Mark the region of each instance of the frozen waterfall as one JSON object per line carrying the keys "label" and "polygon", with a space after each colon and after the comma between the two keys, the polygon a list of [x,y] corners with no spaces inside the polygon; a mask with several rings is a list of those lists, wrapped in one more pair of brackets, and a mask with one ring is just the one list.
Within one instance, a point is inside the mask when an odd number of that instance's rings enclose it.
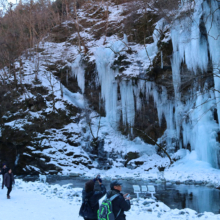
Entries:
{"label": "frozen waterfall", "polygon": [[[219,144],[216,140],[218,130],[218,126],[213,116],[213,108],[217,106],[218,116],[220,120],[220,107],[219,100],[220,93],[216,91],[220,91],[219,69],[220,65],[220,53],[218,48],[220,48],[220,11],[219,9],[220,3],[214,0],[208,2],[206,1],[197,0],[195,3],[195,8],[192,17],[187,16],[187,17],[177,19],[174,24],[171,31],[171,35],[173,47],[172,72],[173,76],[173,83],[175,95],[175,107],[176,117],[175,115],[177,133],[179,133],[181,128],[183,129],[182,133],[183,137],[183,143],[185,148],[189,142],[192,148],[196,151],[199,160],[208,162],[214,167],[218,167],[218,162],[217,158],[219,154]],[[197,75],[207,71],[209,62],[209,54],[210,56],[213,68],[215,87],[215,93],[204,88],[202,89],[204,93],[197,93],[196,98],[194,96],[191,100],[191,105],[189,102],[189,107],[192,107],[192,103],[196,102],[192,110],[188,109],[189,115],[187,119],[183,117],[182,122],[178,121],[183,115],[183,108],[187,113],[187,105],[183,105],[181,102],[181,95],[179,89],[179,85],[181,85],[181,72],[181,63],[185,63],[188,70]]]}
{"label": "frozen waterfall", "polygon": [[[190,146],[191,151],[195,150],[198,159],[209,163],[214,167],[218,167],[219,144],[216,139],[219,131],[219,126],[213,116],[214,109],[217,109],[218,117],[218,121],[220,121],[220,19],[220,2],[215,0],[208,1],[204,0],[196,0],[193,6],[195,10],[188,16],[179,15],[172,24],[170,31],[173,49],[173,54],[171,59],[172,77],[174,92],[174,97],[168,97],[166,86],[157,85],[156,83],[138,79],[133,83],[132,79],[128,76],[124,76],[119,80],[115,77],[120,75],[117,69],[113,68],[115,58],[128,44],[126,35],[123,41],[118,40],[108,45],[108,47],[101,46],[96,49],[94,53],[99,82],[101,86],[101,97],[105,103],[105,110],[108,121],[116,126],[120,119],[122,119],[123,124],[133,127],[135,123],[135,116],[136,112],[141,110],[143,105],[143,100],[149,102],[151,96],[154,101],[154,105],[157,110],[159,126],[164,118],[166,122],[166,131],[161,139],[166,140],[168,150],[172,148],[175,144],[180,148],[182,147],[186,148]],[[155,57],[159,54],[161,58],[161,68],[164,68],[163,58],[164,54],[157,47],[160,36],[158,29],[162,30],[166,24],[165,20],[161,19],[156,25],[153,35],[154,42],[137,51],[137,59],[142,63],[142,67],[147,70]],[[81,56],[78,55],[72,67],[73,73],[77,78],[79,86],[84,94],[85,82],[85,75],[81,61]],[[197,79],[198,75],[200,77],[209,70],[213,68],[214,80],[214,87],[215,91],[213,91],[206,85],[200,85]],[[185,74],[191,75],[192,87],[188,89],[187,94],[182,94],[181,88],[182,80]],[[144,99],[140,99],[140,93],[144,95]],[[184,1],[182,1],[182,6],[185,6]]]}
{"label": "frozen waterfall", "polygon": [[84,67],[81,63],[82,59],[82,56],[79,54],[76,58],[73,64],[72,65],[72,73],[77,79],[78,85],[80,88],[83,94],[85,90],[85,72]]}

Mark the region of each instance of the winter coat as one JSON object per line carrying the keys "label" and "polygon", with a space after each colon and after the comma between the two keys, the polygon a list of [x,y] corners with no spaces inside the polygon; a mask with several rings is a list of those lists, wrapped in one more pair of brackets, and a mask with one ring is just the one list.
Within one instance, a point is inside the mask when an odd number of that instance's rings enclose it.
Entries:
{"label": "winter coat", "polygon": [[92,191],[88,193],[85,190],[85,188],[82,192],[82,201],[84,202],[86,197],[87,198],[88,198],[89,203],[90,207],[91,205],[92,211],[89,215],[89,219],[97,219],[97,212],[99,208],[99,201],[106,193],[106,189],[104,185],[102,183],[100,186],[100,189],[101,187],[100,191]]}
{"label": "winter coat", "polygon": [[124,220],[126,219],[126,215],[124,213],[125,211],[129,211],[131,207],[130,202],[129,200],[125,200],[122,193],[120,193],[120,191],[114,189],[114,190],[109,191],[107,194],[107,198],[109,198],[115,195],[115,194],[119,194],[119,196],[115,198],[112,202],[112,210],[115,216],[115,218],[121,209],[121,211],[119,215],[116,220]]}
{"label": "winter coat", "polygon": [[2,168],[1,173],[4,178],[4,175],[8,172],[8,168],[6,167],[7,168]]}
{"label": "winter coat", "polygon": [[7,188],[11,187],[12,184],[15,183],[13,173],[9,174],[10,173],[6,173],[4,176],[4,184]]}

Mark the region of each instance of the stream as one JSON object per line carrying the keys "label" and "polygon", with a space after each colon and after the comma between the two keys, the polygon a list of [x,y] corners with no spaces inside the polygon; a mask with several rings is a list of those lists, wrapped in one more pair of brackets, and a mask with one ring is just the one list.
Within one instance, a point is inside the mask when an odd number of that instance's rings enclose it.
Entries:
{"label": "stream", "polygon": [[[133,199],[138,196],[133,192],[133,185],[155,185],[156,192],[154,195],[157,199],[161,201],[171,208],[173,209],[177,208],[178,209],[191,208],[199,213],[208,212],[212,212],[216,214],[220,214],[220,190],[214,188],[210,188],[205,186],[180,184],[180,185],[170,183],[170,182],[158,184],[154,183],[147,182],[146,180],[138,180],[132,179],[134,180],[120,180],[122,183],[122,193],[129,193]],[[79,187],[83,188],[86,181],[90,179],[86,178],[78,177],[60,176],[52,175],[47,177],[47,182],[50,184],[56,184],[63,185],[72,183],[74,187]],[[38,176],[28,176],[24,177],[19,177],[26,181],[34,181],[39,180]],[[107,190],[109,190],[110,180],[103,180],[103,184],[107,187]],[[146,198],[150,198],[151,194],[141,193],[139,197]],[[97,189],[100,187],[96,184]]]}

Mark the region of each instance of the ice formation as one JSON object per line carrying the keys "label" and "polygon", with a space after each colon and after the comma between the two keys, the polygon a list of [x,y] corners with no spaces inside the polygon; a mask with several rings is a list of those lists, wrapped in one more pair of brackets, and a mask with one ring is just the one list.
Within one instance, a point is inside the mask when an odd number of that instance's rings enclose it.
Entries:
{"label": "ice formation", "polygon": [[135,110],[134,99],[132,83],[129,79],[129,81],[122,81],[120,85],[121,100],[122,108],[122,116],[123,122],[126,126],[127,123],[132,126],[134,125]]}
{"label": "ice formation", "polygon": [[194,111],[190,115],[188,120],[184,119],[180,122],[181,114],[183,117],[183,109],[187,110],[187,103],[184,107],[180,100],[181,98],[180,90],[181,80],[181,63],[184,62],[189,70],[190,70],[196,75],[201,74],[206,71],[207,71],[209,62],[209,53],[212,62],[215,85],[215,91],[220,89],[219,73],[220,55],[218,48],[220,48],[220,26],[219,21],[220,17],[219,2],[213,0],[208,2],[198,0],[195,4],[195,10],[191,17],[180,18],[176,20],[171,31],[171,35],[173,47],[172,72],[173,76],[173,83],[175,95],[175,116],[177,135],[180,134],[180,127],[183,127],[183,143],[185,148],[189,142],[192,149],[195,149],[197,153],[198,159],[208,162],[214,167],[218,167],[218,150],[219,144],[216,140],[218,130],[216,121],[214,119],[212,110],[213,106],[217,105],[218,117],[220,116],[219,96],[219,92],[215,92],[215,94],[210,91],[202,89],[205,94],[196,93],[198,94],[191,101],[191,105],[195,101]]}
{"label": "ice formation", "polygon": [[[144,89],[144,82],[137,88],[132,85],[132,80],[126,78],[119,83],[114,77],[119,73],[111,67],[114,61],[115,55],[125,49],[128,43],[127,37],[125,34],[123,41],[117,41],[111,44],[109,48],[99,47],[95,53],[96,63],[98,74],[99,79],[101,86],[101,96],[105,103],[105,109],[107,117],[111,123],[116,122],[120,119],[120,115],[122,115],[122,120],[124,125],[128,125],[133,128],[135,117],[135,99],[136,101],[136,108],[140,110],[141,106],[141,101],[139,97],[140,91]],[[150,44],[146,45],[146,49],[139,51],[138,58],[145,60],[147,59],[148,66],[156,55],[158,51],[157,44],[160,38],[161,34],[160,30],[164,30],[163,29],[166,23],[164,19],[161,19],[157,24],[153,33],[154,42]],[[117,91],[118,85],[120,89],[121,101],[118,109],[118,96]],[[121,109],[121,113],[117,111]]]}
{"label": "ice formation", "polygon": [[197,93],[196,106],[191,112],[189,116],[190,121],[189,119],[188,123],[183,123],[183,140],[185,147],[189,142],[190,145],[195,147],[194,151],[195,150],[197,154],[198,159],[210,163],[214,167],[218,167],[218,152],[219,144],[216,139],[218,130],[218,125],[214,119],[212,109],[215,105],[214,93],[211,91],[204,93],[206,94]]}
{"label": "ice formation", "polygon": [[209,51],[212,63],[214,76],[215,88],[215,92],[217,107],[218,115],[218,119],[220,122],[220,92],[219,94],[220,88],[220,80],[219,75],[220,77],[220,8],[220,2],[215,0],[213,0],[208,3],[208,2],[204,1],[202,7],[204,11],[206,21],[205,24],[207,32],[209,48]]}
{"label": "ice formation", "polygon": [[[215,0],[208,1],[204,0],[196,0],[193,4],[182,0],[181,6],[191,5],[188,7],[194,7],[194,11],[190,10],[192,15],[184,16],[180,13],[176,18],[171,27],[170,31],[173,48],[173,55],[171,61],[173,85],[174,89],[174,99],[168,99],[167,91],[165,87],[156,85],[156,83],[143,80],[137,80],[137,84],[133,85],[132,79],[125,77],[119,82],[115,77],[119,74],[117,69],[111,68],[114,63],[115,56],[123,50],[128,42],[126,35],[122,41],[117,41],[106,47],[98,47],[95,52],[95,58],[99,81],[101,88],[101,97],[105,102],[105,110],[108,121],[116,125],[121,117],[124,125],[134,126],[135,112],[142,109],[142,100],[139,93],[145,94],[146,101],[151,96],[154,100],[160,126],[164,116],[167,128],[164,134],[167,144],[167,148],[172,150],[173,140],[176,140],[176,144],[181,148],[186,148],[190,144],[191,150],[196,152],[198,159],[209,163],[214,167],[218,167],[218,150],[219,144],[216,139],[219,128],[217,123],[214,119],[213,112],[214,108],[217,108],[218,118],[220,122],[220,74],[219,70],[220,62],[220,5],[219,1]],[[156,25],[153,34],[154,43],[146,45],[146,48],[139,50],[136,57],[138,61],[142,62],[145,70],[149,69],[155,56],[159,53],[161,57],[161,67],[163,70],[163,54],[158,48],[158,42],[161,36],[161,31],[165,30],[166,24],[165,19],[161,19]],[[194,85],[188,92],[187,96],[183,101],[183,95],[181,92],[181,78],[186,74],[191,74],[192,79],[206,72],[212,65],[214,76],[214,92],[207,89],[199,84],[197,80],[193,80]],[[80,63],[81,56],[78,56],[72,66],[73,72],[77,78],[79,85],[83,93],[85,81],[83,69]],[[184,73],[181,66],[184,63],[189,73]]]}
{"label": "ice formation", "polygon": [[[105,107],[106,115],[110,122],[114,124],[118,123],[117,122],[117,83],[115,80],[115,75],[118,73],[112,69],[111,66],[114,60],[114,53],[111,49],[107,48],[98,48],[95,54],[96,58],[96,64],[98,73],[99,81],[101,85],[101,96],[102,98],[105,102]],[[114,44],[113,46],[113,50],[117,52],[117,48]],[[123,42],[116,42],[116,44],[119,43],[119,45],[123,46]]]}
{"label": "ice formation", "polygon": [[78,85],[82,91],[83,94],[85,90],[85,70],[82,64],[81,65],[82,58],[80,54],[78,54],[73,64],[72,65],[72,73],[77,79]]}

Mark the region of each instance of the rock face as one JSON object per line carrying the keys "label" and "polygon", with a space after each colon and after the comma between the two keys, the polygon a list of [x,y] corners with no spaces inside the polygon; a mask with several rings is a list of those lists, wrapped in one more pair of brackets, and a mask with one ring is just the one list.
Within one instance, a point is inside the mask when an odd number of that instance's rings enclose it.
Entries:
{"label": "rock face", "polygon": [[[58,108],[49,110],[54,98],[51,99],[51,95],[46,87],[43,86],[38,82],[37,86],[29,84],[21,85],[17,85],[19,89],[15,92],[4,92],[9,89],[9,85],[1,85],[0,90],[5,93],[1,97],[1,124],[0,147],[0,163],[7,163],[8,166],[12,168],[15,174],[38,174],[39,172],[49,174],[57,174],[64,170],[65,167],[72,167],[80,165],[87,166],[91,166],[92,162],[79,148],[80,144],[80,130],[75,130],[67,125],[73,126],[78,123],[79,123],[81,115],[81,109],[78,108],[65,101],[62,101],[65,107],[64,109]],[[32,94],[33,98],[25,98],[25,100],[19,100],[19,97],[25,94],[25,90]],[[60,100],[55,97],[55,102],[59,104]]]}
{"label": "rock face", "polygon": [[[182,148],[196,151],[198,158],[209,163],[214,167],[218,167],[219,139],[219,107],[217,93],[211,90],[219,91],[218,84],[213,74],[219,74],[216,69],[215,63],[219,62],[219,55],[212,52],[220,45],[219,38],[214,41],[205,34],[209,29],[214,34],[218,32],[211,29],[219,30],[219,10],[215,13],[212,27],[205,7],[214,11],[218,1],[213,0],[213,4],[209,4],[205,1],[197,2],[194,9],[187,11],[188,15],[180,9],[174,18],[158,13],[158,8],[154,10],[143,10],[143,2],[131,1],[109,1],[109,10],[108,14],[102,7],[89,2],[81,5],[79,9],[80,39],[73,21],[65,22],[53,28],[46,39],[46,43],[41,43],[38,53],[41,67],[36,80],[36,72],[31,61],[22,57],[24,75],[19,84],[10,76],[0,84],[0,162],[7,162],[9,166],[13,167],[17,174],[56,173],[69,173],[72,168],[95,167],[101,169],[110,169],[113,165],[134,168],[144,165],[144,160],[137,159],[142,155],[137,151],[122,152],[118,142],[113,149],[107,147],[114,140],[106,140],[112,134],[97,133],[97,137],[92,134],[91,124],[94,119],[94,112],[105,118],[105,122],[132,140],[139,137],[147,143],[153,145],[158,142],[171,154]],[[193,23],[188,20],[191,15],[198,18],[199,27],[194,27]],[[186,43],[182,43],[185,36],[191,36]],[[13,71],[19,75],[18,69],[14,67]],[[194,50],[202,52],[198,56]],[[81,48],[77,48],[81,39]],[[189,53],[191,46],[195,49]],[[202,114],[206,116],[198,120]],[[158,148],[157,153],[163,155]],[[187,4],[182,9],[187,10]],[[204,57],[199,56],[204,53]]]}
{"label": "rock face", "polygon": [[105,141],[102,139],[93,139],[91,143],[87,146],[85,150],[89,153],[89,155],[92,160],[96,160],[98,164],[96,168],[98,169],[105,170],[110,169],[111,167],[111,159],[110,159],[108,154],[105,150],[104,152],[104,147]]}
{"label": "rock face", "polygon": [[[219,54],[214,53],[214,47],[220,45],[220,39],[214,40],[207,36],[208,30],[212,29],[213,33],[217,38],[219,27],[218,20],[220,16],[218,8],[219,3],[213,0],[213,4],[209,4],[205,1],[198,1],[195,5],[195,9],[187,11],[198,20],[199,27],[192,22],[188,16],[182,16],[182,11],[177,15],[173,24],[169,24],[167,19],[160,19],[156,16],[151,15],[152,19],[156,19],[155,29],[152,32],[152,39],[145,45],[143,50],[135,48],[134,43],[129,42],[131,39],[130,29],[124,24],[127,29],[127,35],[115,42],[111,41],[107,47],[98,48],[95,53],[95,62],[97,71],[97,75],[92,79],[93,84],[98,80],[99,86],[95,89],[101,89],[99,99],[99,109],[104,106],[105,114],[110,123],[116,123],[116,127],[124,134],[128,135],[131,139],[139,136],[147,142],[153,144],[152,140],[159,140],[166,148],[169,153],[173,153],[182,148],[186,148],[190,150],[195,150],[199,159],[208,162],[214,167],[219,168],[219,161],[218,120],[215,114],[215,108],[219,109],[217,92],[216,94],[211,90],[219,86],[219,82],[216,82],[215,71],[212,66],[219,62]],[[206,7],[213,11],[218,10],[218,13],[213,17],[214,21],[214,26],[211,25]],[[145,39],[144,33],[139,32],[138,37],[132,40],[142,44],[144,42],[139,39]],[[93,95],[91,84],[87,84],[85,91],[88,89]],[[91,71],[85,75],[85,80],[90,79],[89,73],[96,71]],[[209,127],[201,128],[209,120]],[[185,36],[192,36],[187,38],[187,43],[185,43]],[[183,3],[182,7],[187,7],[187,3]],[[94,98],[98,99],[97,91]],[[210,59],[210,52],[214,57]],[[214,102],[210,101],[214,96]],[[209,104],[204,100],[210,100]],[[210,140],[213,141],[210,148]],[[219,75],[219,69],[216,74]],[[89,101],[92,98],[88,96]]]}

